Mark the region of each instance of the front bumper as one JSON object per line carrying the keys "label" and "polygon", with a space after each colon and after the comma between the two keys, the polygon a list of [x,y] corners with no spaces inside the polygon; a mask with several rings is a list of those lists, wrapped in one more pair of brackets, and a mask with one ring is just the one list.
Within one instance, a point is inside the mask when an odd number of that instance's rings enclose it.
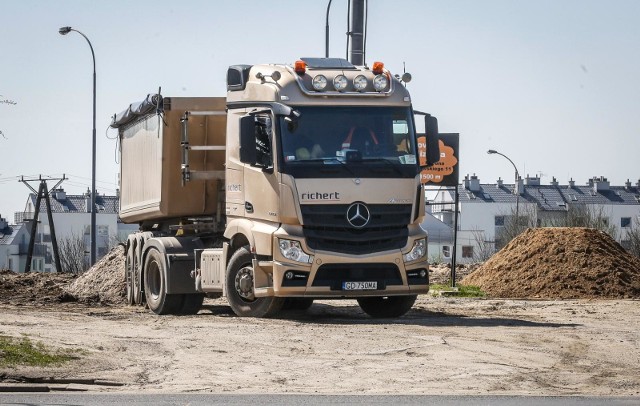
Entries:
{"label": "front bumper", "polygon": [[[381,296],[426,294],[429,289],[427,255],[418,260],[406,264],[403,260],[403,254],[407,253],[413,246],[415,240],[426,237],[419,228],[410,234],[406,246],[402,249],[362,255],[353,255],[321,251],[314,252],[307,247],[303,239],[281,229],[274,235],[274,257],[270,264],[261,263],[262,268],[271,264],[273,295],[283,297],[346,298]],[[278,238],[293,239],[299,241],[306,252],[312,255],[312,262],[308,264],[291,261],[282,256],[278,247]],[[376,282],[377,290],[343,290],[343,282]],[[290,278],[285,275],[290,272],[294,276]]]}

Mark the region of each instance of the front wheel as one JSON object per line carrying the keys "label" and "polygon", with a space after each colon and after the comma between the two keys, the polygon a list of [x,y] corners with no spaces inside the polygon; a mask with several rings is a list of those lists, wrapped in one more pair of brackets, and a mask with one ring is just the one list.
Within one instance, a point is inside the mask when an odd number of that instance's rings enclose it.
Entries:
{"label": "front wheel", "polygon": [[145,298],[150,310],[159,315],[176,313],[179,311],[183,301],[183,295],[166,294],[166,266],[164,257],[157,249],[153,248],[148,251],[144,264],[144,276]]}
{"label": "front wheel", "polygon": [[283,306],[282,310],[293,311],[298,311],[302,312],[308,310],[312,305],[315,299],[309,298],[299,298],[296,297],[292,298],[286,298]]}
{"label": "front wheel", "polygon": [[417,299],[417,295],[412,295],[410,296],[399,296],[377,297],[370,297],[357,299],[359,305],[363,311],[373,318],[393,318],[402,316],[410,310]]}
{"label": "front wheel", "polygon": [[252,262],[253,257],[247,245],[237,250],[230,259],[227,269],[226,285],[227,299],[232,309],[236,315],[243,317],[271,317],[278,313],[282,307],[284,302],[283,298],[273,297],[264,297],[256,298],[254,294],[254,272]]}

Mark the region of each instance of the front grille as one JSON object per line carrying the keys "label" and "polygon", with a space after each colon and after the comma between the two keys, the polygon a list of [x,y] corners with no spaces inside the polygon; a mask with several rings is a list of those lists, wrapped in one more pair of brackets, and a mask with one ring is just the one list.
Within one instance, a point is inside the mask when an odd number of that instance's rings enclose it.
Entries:
{"label": "front grille", "polygon": [[329,287],[333,290],[341,290],[343,282],[366,282],[373,281],[377,282],[378,289],[384,289],[390,285],[402,285],[402,281],[399,269],[395,264],[379,263],[356,263],[354,264],[325,264],[320,266],[313,281],[312,286],[319,287]]}
{"label": "front grille", "polygon": [[303,231],[309,247],[315,250],[321,250],[349,254],[363,254],[403,248],[406,244],[408,236],[408,224],[410,224],[412,205],[367,205],[371,216],[369,223],[361,229],[354,228],[347,220],[347,210],[350,205],[301,205],[304,226]]}

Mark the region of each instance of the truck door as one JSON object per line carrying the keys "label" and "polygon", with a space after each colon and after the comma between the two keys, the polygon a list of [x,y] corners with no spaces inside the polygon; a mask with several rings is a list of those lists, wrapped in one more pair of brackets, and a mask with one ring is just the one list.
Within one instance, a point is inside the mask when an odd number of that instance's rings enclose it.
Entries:
{"label": "truck door", "polygon": [[274,165],[276,155],[274,145],[274,124],[273,115],[269,113],[260,113],[253,115],[255,142],[255,164],[245,164],[244,171],[245,201],[245,217],[272,222],[279,222],[278,209],[278,181]]}

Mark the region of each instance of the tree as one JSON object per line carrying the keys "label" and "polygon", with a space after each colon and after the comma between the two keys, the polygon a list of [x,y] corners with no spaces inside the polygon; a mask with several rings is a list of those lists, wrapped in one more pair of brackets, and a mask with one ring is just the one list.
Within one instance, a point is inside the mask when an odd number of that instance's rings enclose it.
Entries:
{"label": "tree", "polygon": [[76,274],[82,274],[87,268],[87,264],[85,258],[85,254],[86,250],[83,237],[84,236],[74,233],[69,237],[64,238],[59,241],[59,247],[60,259],[62,270],[58,270],[61,272]]}
{"label": "tree", "polygon": [[473,260],[476,262],[483,262],[487,260],[494,254],[496,250],[494,241],[489,241],[486,239],[485,232],[478,229],[474,229],[472,233],[477,249],[473,253]]}
{"label": "tree", "polygon": [[604,210],[604,206],[595,206],[583,204],[570,204],[566,214],[567,215],[560,219],[546,221],[542,226],[559,227],[581,227],[597,229],[607,233],[615,239],[617,235],[617,229],[614,224],[610,224],[609,219]]}
{"label": "tree", "polygon": [[535,209],[530,206],[523,207],[520,207],[516,217],[515,208],[511,208],[510,213],[502,216],[502,224],[496,224],[495,245],[496,250],[505,246],[513,239],[528,228],[532,228],[537,226]]}
{"label": "tree", "polygon": [[624,247],[628,252],[635,256],[640,258],[640,216],[636,216],[630,228],[626,232],[626,237]]}

